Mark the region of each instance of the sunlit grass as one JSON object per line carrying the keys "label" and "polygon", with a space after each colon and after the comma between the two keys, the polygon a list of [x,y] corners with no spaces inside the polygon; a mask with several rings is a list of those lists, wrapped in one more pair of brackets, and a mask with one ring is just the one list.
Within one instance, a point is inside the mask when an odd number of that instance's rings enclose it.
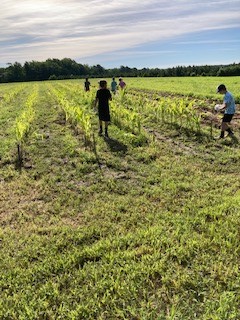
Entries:
{"label": "sunlit grass", "polygon": [[[119,105],[119,114],[122,107],[126,112],[122,117],[122,126],[113,121],[109,128],[110,140],[95,135],[95,150],[86,147],[81,132],[76,132],[71,122],[62,121],[62,109],[46,82],[39,83],[39,93],[35,108],[35,113],[25,147],[25,160],[21,173],[15,169],[15,145],[8,142],[8,148],[0,148],[0,215],[1,219],[0,236],[0,319],[158,319],[163,320],[178,319],[191,320],[240,319],[239,243],[240,203],[238,164],[240,155],[239,143],[228,138],[223,141],[214,141],[204,125],[200,134],[179,120],[179,114],[174,116],[173,121],[168,113],[164,119],[154,111],[157,103],[154,87],[150,94],[130,92],[132,79],[126,79],[129,91]],[[83,89],[79,81],[61,81],[52,83],[65,93],[65,97],[91,114],[91,133],[98,133],[98,117],[91,105],[95,88],[87,97],[76,91]],[[26,100],[22,96],[10,104],[5,104],[1,116],[7,130],[0,128],[2,142],[14,140],[15,130],[10,130],[15,118],[19,115]],[[141,132],[129,130],[128,115],[139,114],[141,125]],[[149,85],[148,79],[133,79],[138,85],[145,82],[145,88]],[[183,96],[170,101],[177,106],[177,101],[192,101]],[[239,139],[239,126],[235,136]],[[35,87],[30,85],[28,94]]]}

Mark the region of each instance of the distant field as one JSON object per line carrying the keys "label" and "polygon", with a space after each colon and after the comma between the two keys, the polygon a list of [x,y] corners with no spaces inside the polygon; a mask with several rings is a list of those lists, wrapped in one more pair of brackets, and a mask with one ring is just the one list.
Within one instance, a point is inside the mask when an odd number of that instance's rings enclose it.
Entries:
{"label": "distant field", "polygon": [[213,105],[223,97],[215,94],[215,87],[223,81],[238,98],[239,86],[238,78],[126,78],[127,92],[118,92],[111,103],[111,124],[109,128],[109,139],[98,135],[98,118],[93,103],[99,79],[91,79],[91,92],[83,92],[83,80],[34,82],[0,85],[0,269],[0,319],[13,320],[38,319],[145,320],[240,320],[240,278],[239,274],[240,234],[240,173],[239,169],[240,149],[240,127],[239,110],[233,122],[234,137],[217,140],[221,115],[213,113]]}
{"label": "distant field", "polygon": [[[133,87],[141,89],[154,90],[165,92],[174,93],[191,96],[196,96],[204,98],[208,98],[221,99],[221,96],[216,94],[216,88],[219,84],[224,83],[229,91],[233,93],[237,103],[240,103],[240,77],[162,77],[158,78],[124,78],[125,81],[129,87]],[[90,81],[95,85],[97,84],[97,81],[94,79]],[[111,79],[108,79],[108,83],[110,84]]]}

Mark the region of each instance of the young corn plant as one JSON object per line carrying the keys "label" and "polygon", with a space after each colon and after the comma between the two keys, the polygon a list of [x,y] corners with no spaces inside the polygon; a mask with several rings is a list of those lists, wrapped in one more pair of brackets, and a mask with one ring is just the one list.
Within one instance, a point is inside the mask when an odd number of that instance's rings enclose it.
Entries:
{"label": "young corn plant", "polygon": [[111,111],[113,122],[113,123],[121,128],[123,128],[131,131],[131,132],[135,134],[139,134],[141,131],[141,118],[140,114],[126,108],[122,105],[114,100],[114,101],[111,102]]}
{"label": "young corn plant", "polygon": [[125,94],[126,96],[126,90],[125,89],[121,89],[117,91],[119,91],[119,99],[122,104],[125,100],[126,98]]}
{"label": "young corn plant", "polygon": [[78,125],[80,130],[82,129],[84,133],[84,140],[85,146],[89,144],[92,144],[92,135],[93,133],[91,121],[91,116],[84,111],[78,108],[75,108],[75,116],[74,116],[77,122],[77,127]]}
{"label": "young corn plant", "polygon": [[23,111],[21,115],[16,119],[15,130],[16,139],[17,145],[17,153],[18,157],[17,158],[18,164],[21,168],[23,160],[23,146],[25,142],[31,127],[31,124],[35,116],[35,113],[34,106],[37,100],[37,93],[35,90],[28,98],[25,104],[24,110]]}
{"label": "young corn plant", "polygon": [[[145,102],[145,108],[141,107],[142,113],[146,115],[150,115],[151,119],[155,121],[173,125],[173,124],[177,124],[180,128],[185,127],[186,129],[193,130],[200,134],[201,132],[201,120],[202,114],[197,111],[194,107],[195,100],[189,101],[189,98],[166,98],[162,97],[154,100],[146,99]],[[132,95],[132,100],[138,101],[138,97],[136,95]],[[143,101],[143,97],[141,94],[142,99]]]}
{"label": "young corn plant", "polygon": [[20,85],[16,85],[18,86],[16,87],[9,92],[4,93],[1,97],[1,103],[4,104],[8,104],[15,100],[17,96],[20,92],[24,90],[25,86],[21,84]]}
{"label": "young corn plant", "polygon": [[64,113],[65,117],[65,122],[69,122],[77,132],[83,132],[85,146],[90,145],[88,144],[92,145],[92,132],[91,117],[86,108],[76,105],[76,101],[74,100],[69,100],[67,97],[67,93],[64,92],[53,88],[50,88],[54,94]]}
{"label": "young corn plant", "polygon": [[160,100],[157,105],[155,111],[156,109],[155,113],[156,111],[156,117],[157,123],[160,119],[160,121],[165,122],[165,106],[166,102],[164,100]]}

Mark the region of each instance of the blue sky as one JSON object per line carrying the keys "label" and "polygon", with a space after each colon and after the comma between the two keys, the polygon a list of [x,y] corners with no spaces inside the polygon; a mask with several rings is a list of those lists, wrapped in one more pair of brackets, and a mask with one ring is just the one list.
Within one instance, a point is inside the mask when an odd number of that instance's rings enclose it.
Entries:
{"label": "blue sky", "polygon": [[128,0],[124,1],[112,0],[2,0],[0,15],[0,66],[5,67],[7,63],[31,61],[44,61],[49,58],[70,58],[82,64],[94,65],[99,64],[106,68],[120,67],[121,65],[139,68],[164,68],[182,65],[194,65],[240,63],[240,0],[170,0]]}

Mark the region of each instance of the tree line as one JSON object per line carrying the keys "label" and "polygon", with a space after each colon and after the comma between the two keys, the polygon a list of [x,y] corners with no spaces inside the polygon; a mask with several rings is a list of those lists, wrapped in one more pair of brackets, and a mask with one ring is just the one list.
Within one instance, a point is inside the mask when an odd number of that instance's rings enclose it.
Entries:
{"label": "tree line", "polygon": [[124,77],[172,77],[195,76],[240,76],[240,63],[235,63],[228,65],[214,65],[192,66],[179,66],[165,69],[155,68],[145,68],[139,69],[126,66],[120,66],[119,68],[107,69],[98,64],[96,65],[90,66],[86,64],[81,64],[69,58],[62,59],[48,59],[43,62],[33,61],[24,63],[23,65],[18,62],[8,64],[8,66],[4,68],[0,68],[0,83],[15,82],[36,81],[51,80],[74,79],[90,77],[92,78],[121,76]]}

